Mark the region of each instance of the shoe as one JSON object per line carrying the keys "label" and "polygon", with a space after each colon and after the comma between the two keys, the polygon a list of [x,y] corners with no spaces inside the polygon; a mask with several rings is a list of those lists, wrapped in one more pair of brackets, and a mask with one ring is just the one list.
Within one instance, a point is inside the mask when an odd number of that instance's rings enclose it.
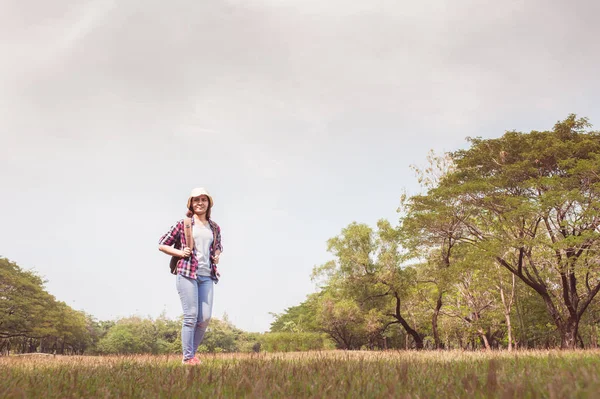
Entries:
{"label": "shoe", "polygon": [[187,359],[182,360],[182,364],[187,365],[199,365],[200,363],[200,362],[197,358],[193,357],[195,358]]}

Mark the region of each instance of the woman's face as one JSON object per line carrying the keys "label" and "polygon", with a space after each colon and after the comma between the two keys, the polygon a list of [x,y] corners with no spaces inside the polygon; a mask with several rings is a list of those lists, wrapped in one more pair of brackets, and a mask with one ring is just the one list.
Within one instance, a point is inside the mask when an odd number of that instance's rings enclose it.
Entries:
{"label": "woman's face", "polygon": [[197,214],[204,214],[208,210],[209,204],[209,200],[207,196],[205,195],[200,195],[202,196],[194,197],[192,199],[192,208],[194,213]]}

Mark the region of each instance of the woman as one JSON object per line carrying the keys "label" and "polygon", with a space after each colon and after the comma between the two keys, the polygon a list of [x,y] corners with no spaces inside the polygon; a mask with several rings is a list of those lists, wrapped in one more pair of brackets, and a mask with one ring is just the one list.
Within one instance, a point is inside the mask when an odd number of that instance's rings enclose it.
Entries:
{"label": "woman", "polygon": [[[218,281],[219,275],[217,267],[222,250],[220,228],[211,218],[211,210],[213,206],[213,200],[209,193],[203,188],[194,188],[187,201],[187,219],[178,221],[159,241],[159,250],[169,255],[178,257],[176,283],[184,314],[181,337],[183,356],[183,363],[192,365],[200,363],[194,354],[202,341],[212,313],[213,297],[213,286]],[[186,243],[185,224],[191,224],[191,234],[193,238],[193,243]]]}

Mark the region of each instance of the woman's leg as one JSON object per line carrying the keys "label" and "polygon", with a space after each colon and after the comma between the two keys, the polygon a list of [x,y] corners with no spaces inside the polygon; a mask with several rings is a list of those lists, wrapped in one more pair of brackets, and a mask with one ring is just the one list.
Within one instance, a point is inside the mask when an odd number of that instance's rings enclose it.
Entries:
{"label": "woman's leg", "polygon": [[198,281],[179,275],[176,276],[176,285],[180,298],[184,317],[181,334],[182,348],[183,356],[184,360],[191,359],[194,357],[195,350],[194,341],[194,335],[198,319]]}
{"label": "woman's leg", "polygon": [[198,312],[197,323],[194,336],[193,349],[194,354],[202,341],[209,323],[212,314],[213,298],[213,290],[214,282],[210,277],[200,276],[197,278],[198,284],[198,294],[197,298],[198,306]]}

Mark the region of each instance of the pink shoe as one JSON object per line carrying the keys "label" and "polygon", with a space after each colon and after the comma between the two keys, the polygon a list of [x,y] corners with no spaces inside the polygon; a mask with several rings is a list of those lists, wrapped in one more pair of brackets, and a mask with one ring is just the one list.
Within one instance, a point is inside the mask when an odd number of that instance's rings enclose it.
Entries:
{"label": "pink shoe", "polygon": [[193,357],[195,358],[187,359],[182,360],[182,364],[187,365],[199,365],[200,363],[200,362],[197,358]]}

